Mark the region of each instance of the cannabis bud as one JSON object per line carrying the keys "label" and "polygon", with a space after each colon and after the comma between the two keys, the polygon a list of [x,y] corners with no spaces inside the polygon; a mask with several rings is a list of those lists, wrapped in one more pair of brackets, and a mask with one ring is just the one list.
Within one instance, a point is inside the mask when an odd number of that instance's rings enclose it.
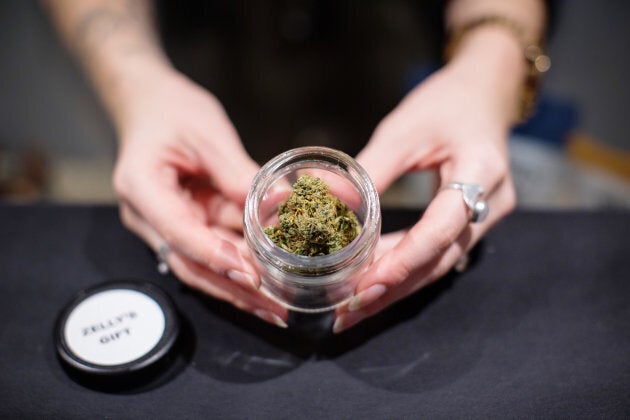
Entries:
{"label": "cannabis bud", "polygon": [[291,253],[307,256],[318,256],[330,254],[341,249],[353,241],[361,231],[361,226],[355,214],[343,203],[336,197],[330,195],[328,185],[319,178],[314,178],[308,175],[303,175],[294,183],[292,192],[286,202],[282,203],[278,209],[279,225],[266,227],[265,233],[276,245]]}

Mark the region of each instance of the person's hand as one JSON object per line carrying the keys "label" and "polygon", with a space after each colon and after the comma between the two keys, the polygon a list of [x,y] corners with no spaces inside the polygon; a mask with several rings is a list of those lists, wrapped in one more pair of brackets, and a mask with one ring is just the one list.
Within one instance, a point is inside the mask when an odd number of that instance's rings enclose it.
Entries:
{"label": "person's hand", "polygon": [[115,190],[121,199],[120,207],[123,223],[156,250],[167,245],[166,261],[171,270],[186,284],[222,300],[278,326],[286,327],[287,311],[264,296],[258,289],[260,280],[249,258],[242,234],[243,205],[252,179],[258,168],[245,151],[236,132],[218,100],[183,76],[173,71],[148,72],[134,82],[129,90],[135,94],[122,97],[117,112],[117,122],[120,138],[120,149],[114,175]]}
{"label": "person's hand", "polygon": [[[463,200],[461,191],[450,189],[439,190],[419,221],[407,231],[383,236],[374,264],[358,284],[353,299],[337,311],[334,331],[339,333],[444,275],[498,221],[515,207],[515,193],[509,170],[507,138],[518,93],[518,83],[522,74],[520,48],[508,35],[481,31],[477,36],[487,36],[485,51],[469,44],[467,50],[408,94],[399,106],[380,123],[370,141],[357,158],[371,176],[379,192],[383,192],[393,181],[406,172],[436,169],[441,187],[450,182],[477,183],[485,190],[482,198],[486,200],[490,210],[487,219],[480,223],[470,223],[471,214]],[[502,56],[495,55],[495,51],[506,51]],[[509,66],[513,61],[514,68],[511,74]]]}

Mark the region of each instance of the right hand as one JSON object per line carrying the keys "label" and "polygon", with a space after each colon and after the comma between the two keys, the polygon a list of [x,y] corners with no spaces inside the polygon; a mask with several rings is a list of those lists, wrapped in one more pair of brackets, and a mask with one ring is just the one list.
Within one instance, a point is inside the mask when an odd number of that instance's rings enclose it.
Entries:
{"label": "right hand", "polygon": [[165,243],[171,248],[166,259],[172,271],[186,284],[253,314],[277,326],[285,327],[288,311],[259,292],[260,279],[249,257],[249,252],[242,235],[242,219],[244,202],[252,180],[258,169],[257,164],[249,157],[222,106],[214,96],[173,70],[169,69],[144,74],[126,86],[126,95],[120,98],[116,121],[120,138],[120,150],[114,174],[114,187],[121,200],[120,209],[123,223],[155,250]]}

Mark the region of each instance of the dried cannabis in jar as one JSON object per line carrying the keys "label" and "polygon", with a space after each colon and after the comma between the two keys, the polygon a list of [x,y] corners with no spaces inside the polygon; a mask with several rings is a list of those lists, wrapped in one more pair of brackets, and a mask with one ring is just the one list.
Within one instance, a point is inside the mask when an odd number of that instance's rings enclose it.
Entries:
{"label": "dried cannabis in jar", "polygon": [[265,233],[276,245],[292,253],[305,256],[318,256],[330,254],[341,249],[353,241],[361,231],[361,226],[356,216],[348,207],[337,198],[330,194],[328,185],[319,178],[314,178],[308,175],[303,175],[294,183],[292,192],[286,202],[282,203],[278,209],[279,225],[266,227]]}

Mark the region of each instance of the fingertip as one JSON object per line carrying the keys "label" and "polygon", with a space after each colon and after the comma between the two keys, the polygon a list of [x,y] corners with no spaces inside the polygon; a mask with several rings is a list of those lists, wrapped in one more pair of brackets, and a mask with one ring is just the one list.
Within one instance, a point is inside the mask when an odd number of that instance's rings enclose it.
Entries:
{"label": "fingertip", "polygon": [[358,293],[349,301],[348,306],[348,311],[353,312],[365,307],[376,301],[378,299],[387,292],[387,287],[382,284],[372,284],[372,285]]}
{"label": "fingertip", "polygon": [[219,239],[220,243],[216,248],[219,258],[219,264],[224,267],[217,267],[219,272],[224,272],[229,279],[237,282],[243,286],[257,290],[260,285],[260,279],[256,271],[241,253],[237,247],[232,243],[224,239]]}
{"label": "fingertip", "polygon": [[383,193],[391,184],[397,178],[405,172],[407,168],[403,165],[401,165],[391,153],[386,153],[369,144],[356,156],[356,161],[367,171],[379,194]]}
{"label": "fingertip", "polygon": [[252,313],[264,321],[283,329],[287,329],[288,325],[284,319],[277,314],[271,311],[264,309],[257,309]]}
{"label": "fingertip", "polygon": [[[246,156],[230,163],[220,165],[215,168],[210,168],[213,175],[214,181],[225,195],[238,204],[242,205],[245,201],[253,180],[259,169],[259,165],[250,158]],[[225,170],[226,166],[229,170]]]}
{"label": "fingertip", "polygon": [[373,286],[379,285],[386,290],[375,288],[383,294],[388,289],[395,287],[407,278],[410,272],[408,265],[401,256],[404,251],[394,248],[383,255],[370,269],[370,275],[362,285],[358,288],[361,292],[365,292]]}
{"label": "fingertip", "polygon": [[247,288],[250,288],[256,290],[259,288],[259,283],[254,275],[246,272],[235,269],[231,269],[226,272],[226,276],[231,280],[236,282]]}
{"label": "fingertip", "polygon": [[333,324],[332,331],[335,335],[343,332],[364,320],[368,315],[363,311],[359,310],[352,312],[347,312],[340,315],[336,318]]}

